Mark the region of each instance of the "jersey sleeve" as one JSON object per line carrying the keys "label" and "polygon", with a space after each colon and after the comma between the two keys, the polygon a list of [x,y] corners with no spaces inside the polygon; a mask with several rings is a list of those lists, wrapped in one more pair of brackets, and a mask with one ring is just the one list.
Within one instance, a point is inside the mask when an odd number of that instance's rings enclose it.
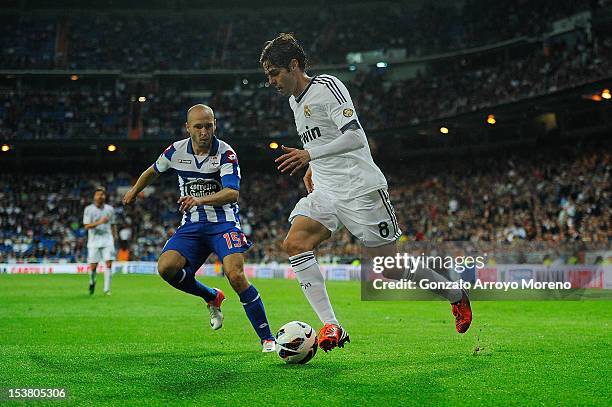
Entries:
{"label": "jersey sleeve", "polygon": [[237,190],[240,190],[240,178],[241,180],[240,169],[236,153],[230,149],[222,153],[220,162],[221,166],[220,169],[221,183],[224,188],[229,188]]}
{"label": "jersey sleeve", "polygon": [[352,100],[346,87],[341,81],[336,78],[326,76],[323,79],[327,88],[327,108],[331,119],[340,131],[342,133],[343,133],[350,129],[355,130],[361,129],[361,127]]}
{"label": "jersey sleeve", "polygon": [[173,144],[169,145],[164,151],[158,158],[153,165],[154,170],[158,173],[162,173],[165,172],[172,167],[172,162],[171,160],[173,155],[176,150]]}
{"label": "jersey sleeve", "polygon": [[86,207],[84,211],[83,220],[83,225],[85,225],[93,223],[91,212],[89,209],[89,207]]}

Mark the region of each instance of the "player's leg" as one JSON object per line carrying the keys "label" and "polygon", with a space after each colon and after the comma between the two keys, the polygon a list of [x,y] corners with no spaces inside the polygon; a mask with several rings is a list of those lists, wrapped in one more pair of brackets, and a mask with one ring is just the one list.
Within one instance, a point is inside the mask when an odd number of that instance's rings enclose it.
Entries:
{"label": "player's leg", "polygon": [[287,253],[291,264],[304,294],[324,325],[318,333],[319,347],[326,352],[337,346],[343,347],[345,342],[350,342],[348,335],[338,322],[330,302],[323,277],[313,251],[320,243],[327,239],[341,226],[335,211],[334,198],[320,190],[316,190],[300,200],[290,215],[291,228],[283,244],[284,249]]}
{"label": "player's leg", "polygon": [[283,243],[283,247],[288,256],[293,269],[304,294],[315,312],[323,324],[330,324],[339,325],[329,299],[324,279],[313,251],[319,244],[331,236],[331,231],[319,222],[306,216],[299,215],[294,217],[289,231]]}
{"label": "player's leg", "polygon": [[106,265],[106,268],[104,274],[104,292],[107,296],[111,294],[112,265],[112,262],[115,258],[115,252],[114,247],[107,247],[103,249],[103,254]]}
{"label": "player's leg", "polygon": [[[472,317],[471,306],[467,292],[459,289],[447,289],[441,288],[429,290],[433,293],[448,300],[451,304],[452,312],[455,317],[456,330],[460,333],[466,332],[471,324]],[[418,283],[423,280],[433,281],[442,283],[450,281],[446,277],[429,268],[420,265],[414,269],[385,269],[382,275],[386,278],[398,280],[404,279]],[[395,257],[397,250],[395,243],[379,247],[369,248],[365,248],[367,258],[371,259],[378,256]],[[444,283],[438,286],[443,287]]]}
{"label": "player's leg", "polygon": [[201,297],[206,302],[210,315],[210,325],[213,330],[221,329],[223,321],[223,315],[221,311],[221,304],[225,298],[224,294],[221,290],[209,287],[201,283],[195,278],[195,274],[211,252],[203,238],[201,229],[202,225],[196,224],[183,224],[166,243],[158,260],[158,272],[162,278],[175,288],[192,295]]}
{"label": "player's leg", "polygon": [[244,255],[241,253],[232,253],[222,258],[224,272],[235,292],[239,295],[240,301],[253,328],[259,337],[262,344],[264,352],[270,352],[275,350],[274,345],[274,338],[272,334],[266,314],[264,305],[259,293],[255,286],[250,283],[244,273]]}
{"label": "player's leg", "polygon": [[207,302],[213,301],[217,296],[217,291],[199,282],[195,277],[195,272],[197,268],[192,271],[193,267],[189,267],[187,259],[177,250],[167,249],[160,256],[158,260],[158,272],[162,278],[172,286],[182,291],[192,295],[201,297]]}
{"label": "player's leg", "polygon": [[211,234],[206,236],[207,245],[212,248],[222,262],[224,272],[231,286],[238,295],[243,306],[246,314],[255,331],[259,337],[263,347],[263,352],[270,352],[274,350],[274,338],[271,332],[265,310],[264,305],[257,289],[249,282],[244,273],[244,253],[253,245],[247,239],[243,232],[234,224],[229,224],[227,228],[215,234]]}
{"label": "player's leg", "polygon": [[[372,259],[379,256],[390,257],[395,257],[397,253],[396,240],[402,234],[386,190],[382,189],[347,201],[338,203],[338,216],[342,222],[352,234],[361,240],[364,247],[364,259]],[[456,318],[456,331],[463,333],[468,329],[471,322],[471,311],[468,297],[466,292],[458,289],[437,289],[431,291],[451,302],[453,314]],[[397,269],[386,269],[383,273],[384,277],[398,280],[406,279],[418,282],[425,279],[438,282],[446,282],[450,281],[440,274],[420,264],[415,270]]]}
{"label": "player's leg", "polygon": [[96,275],[97,267],[98,263],[89,263],[89,295],[93,295],[95,291],[96,279]]}
{"label": "player's leg", "polygon": [[195,273],[211,252],[202,240],[200,225],[189,223],[179,227],[175,233],[166,243],[158,260],[158,272],[163,279],[175,288],[192,295],[201,297],[207,302],[214,301],[217,297],[217,290],[209,287],[199,282],[195,277]]}
{"label": "player's leg", "polygon": [[87,261],[89,265],[89,291],[90,295],[93,295],[95,291],[96,279],[96,275],[98,262],[102,261],[100,250],[100,248],[94,247],[88,247]]}
{"label": "player's leg", "polygon": [[111,289],[112,269],[112,261],[107,261],[106,263],[106,267],[104,273],[104,292],[107,296],[111,294]]}

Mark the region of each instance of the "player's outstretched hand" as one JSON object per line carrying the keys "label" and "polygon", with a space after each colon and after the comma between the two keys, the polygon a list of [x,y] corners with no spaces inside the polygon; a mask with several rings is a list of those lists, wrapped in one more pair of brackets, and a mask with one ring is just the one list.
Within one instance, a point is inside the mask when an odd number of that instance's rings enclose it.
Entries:
{"label": "player's outstretched hand", "polygon": [[289,170],[291,176],[295,173],[300,169],[306,166],[310,161],[310,155],[308,151],[300,149],[287,147],[283,145],[281,148],[286,153],[282,155],[275,160],[276,163],[279,163],[278,169],[283,173]]}
{"label": "player's outstretched hand", "polygon": [[308,193],[312,193],[314,189],[314,185],[312,179],[312,169],[309,167],[304,176],[303,180]]}
{"label": "player's outstretched hand", "polygon": [[129,189],[124,196],[122,201],[124,205],[128,205],[132,203],[135,199],[137,195],[133,189]]}
{"label": "player's outstretched hand", "polygon": [[179,211],[189,211],[193,206],[197,206],[201,204],[200,203],[197,198],[195,198],[191,196],[181,196],[177,202],[178,203],[180,204],[179,209]]}

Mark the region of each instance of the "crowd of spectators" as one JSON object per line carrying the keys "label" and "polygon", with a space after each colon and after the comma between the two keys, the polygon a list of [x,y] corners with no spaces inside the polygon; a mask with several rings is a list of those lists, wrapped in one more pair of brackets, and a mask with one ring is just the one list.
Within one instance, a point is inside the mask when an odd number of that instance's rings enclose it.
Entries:
{"label": "crowd of spectators", "polygon": [[344,63],[347,52],[397,48],[406,48],[408,55],[417,56],[489,44],[527,35],[539,35],[549,30],[553,21],[598,6],[601,2],[577,2],[570,0],[543,0],[535,2],[524,0],[500,0],[493,5],[485,0],[468,0],[459,5],[425,2],[417,7],[411,2],[360,4],[326,4],[321,7],[288,7],[282,10],[266,8],[234,10],[230,13],[220,10],[144,11],[75,14],[56,17],[25,14],[14,15],[6,14],[1,17],[0,38],[2,42],[2,67],[13,69],[118,69],[128,72],[146,72],[173,69],[256,68],[260,49],[264,42],[282,31],[290,31],[305,39],[316,63]]}
{"label": "crowd of spectators", "polygon": [[[586,35],[576,35],[569,41],[557,41],[524,56],[482,68],[471,68],[452,63],[444,72],[424,72],[413,79],[395,81],[387,70],[375,69],[359,73],[347,84],[363,125],[369,131],[402,127],[437,118],[445,117],[541,95],[609,77],[612,60],[612,38],[604,36],[588,40]],[[6,140],[15,139],[127,137],[129,118],[132,114],[134,94],[120,79],[104,87],[78,86],[55,91],[24,87],[19,91],[12,89],[0,95],[0,137]],[[236,85],[227,89],[208,91],[207,96],[196,96],[187,89],[175,84],[161,85],[146,90],[146,102],[139,106],[144,138],[176,139],[182,137],[182,124],[185,110],[193,104],[203,102],[215,107],[220,136],[248,137],[254,134],[270,137],[281,137],[296,133],[287,100],[261,82],[243,84],[239,78]]]}
{"label": "crowd of spectators", "polygon": [[[605,148],[564,149],[558,148],[528,153],[517,152],[471,159],[446,159],[439,162],[399,164],[384,170],[388,179],[391,197],[403,232],[401,243],[462,241],[497,254],[524,252],[525,258],[538,247],[539,262],[546,257],[570,256],[581,247],[609,250],[612,239],[612,154]],[[116,207],[118,228],[123,240],[118,244],[126,249],[131,260],[155,260],[165,241],[181,222],[176,203],[175,176],[163,176],[156,182],[154,191],[127,208],[120,204],[123,193],[133,180],[127,173],[110,172],[103,174],[19,174],[0,174],[0,261],[84,261],[86,254],[86,233],[82,224],[82,209],[92,201],[93,186],[103,184],[109,189],[108,202]],[[286,262],[281,245],[288,228],[287,218],[298,199],[306,193],[300,179],[250,169],[244,172],[240,200],[243,230],[255,244],[247,256],[251,262]],[[322,262],[351,261],[360,257],[360,245],[345,229],[320,247],[318,255]]]}

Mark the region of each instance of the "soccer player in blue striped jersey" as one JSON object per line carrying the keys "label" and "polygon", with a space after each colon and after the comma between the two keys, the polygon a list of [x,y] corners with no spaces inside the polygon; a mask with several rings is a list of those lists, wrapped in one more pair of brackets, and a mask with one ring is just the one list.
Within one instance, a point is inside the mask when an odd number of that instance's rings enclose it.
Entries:
{"label": "soccer player in blue striped jersey", "polygon": [[213,110],[209,106],[198,104],[188,109],[186,127],[190,137],[173,143],[160,155],[156,162],[143,172],[135,184],[125,195],[123,201],[126,205],[132,203],[140,192],[161,174],[173,168],[177,173],[180,196],[178,200],[179,210],[184,212],[181,224],[174,235],[167,241],[158,260],[158,271],[162,278],[177,289],[202,298],[208,305],[211,327],[215,330],[222,327],[223,319],[221,304],[226,297],[220,289],[208,287],[197,280],[194,275],[211,253],[215,252],[223,264],[223,269],[232,287],[238,295],[247,315],[261,342],[263,352],[273,352],[275,345],[263,304],[257,289],[249,283],[243,271],[244,253],[252,245],[241,230],[238,201],[241,176],[237,156],[229,144],[215,137],[216,123]]}
{"label": "soccer player in blue striped jersey", "polygon": [[[291,226],[283,245],[306,297],[324,325],[319,332],[319,347],[325,351],[344,346],[345,342],[350,342],[348,333],[339,323],[329,300],[324,281],[314,253],[315,248],[343,226],[362,243],[367,257],[392,256],[396,253],[396,242],[401,233],[389,196],[385,177],[372,158],[367,139],[347,88],[339,79],[331,75],[316,75],[312,77],[306,73],[306,54],[293,34],[282,33],[264,45],[259,61],[270,84],[289,99],[302,149],[282,146],[283,154],[276,159],[279,171],[294,174],[302,168],[307,168],[304,181],[308,194],[297,203],[289,218]],[[457,290],[440,290],[436,293],[451,301],[457,332],[464,333],[471,323],[471,310],[467,293]],[[396,269],[384,277],[407,278],[414,280],[448,281],[432,270],[423,267],[406,275],[407,270]]]}

